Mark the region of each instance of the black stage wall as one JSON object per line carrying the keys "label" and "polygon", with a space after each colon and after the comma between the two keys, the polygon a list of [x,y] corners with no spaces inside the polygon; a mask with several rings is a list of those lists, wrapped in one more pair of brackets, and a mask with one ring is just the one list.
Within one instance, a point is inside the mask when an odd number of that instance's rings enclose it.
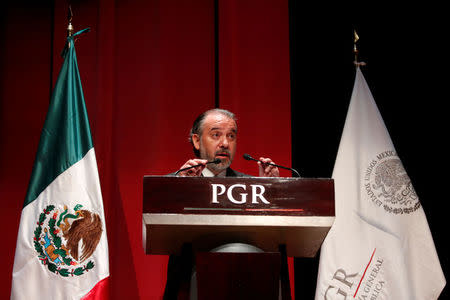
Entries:
{"label": "black stage wall", "polygon": [[[442,14],[444,8],[430,5],[398,6],[377,4],[369,7],[353,6],[328,8],[323,5],[306,5],[300,1],[290,0],[290,12],[291,105],[292,111],[292,148],[293,165],[304,177],[331,177],[354,82],[355,68],[353,64],[353,29],[357,30],[360,39],[358,45],[361,60],[368,64],[362,70],[390,134],[392,140],[424,208],[444,272],[448,281],[450,247],[447,241],[449,212],[447,185],[449,165],[445,143],[447,136],[448,113],[446,106],[448,99],[448,67],[447,58],[450,49],[445,44],[448,37],[447,27]],[[314,299],[319,254],[315,259],[295,259],[296,299]],[[450,299],[449,290],[447,286],[439,299]]]}

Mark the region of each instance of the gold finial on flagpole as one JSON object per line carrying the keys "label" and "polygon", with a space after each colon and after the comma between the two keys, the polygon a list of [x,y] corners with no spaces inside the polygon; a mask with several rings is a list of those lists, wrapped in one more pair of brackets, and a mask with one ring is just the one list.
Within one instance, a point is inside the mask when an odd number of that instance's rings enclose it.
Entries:
{"label": "gold finial on flagpole", "polygon": [[67,32],[68,36],[72,36],[73,32],[73,27],[71,22],[72,20],[73,15],[71,7],[71,5],[69,5],[68,10],[68,16],[67,14],[68,23]]}
{"label": "gold finial on flagpole", "polygon": [[354,46],[353,50],[354,54],[354,62],[355,66],[359,67],[360,66],[365,66],[366,64],[367,63],[363,62],[358,61],[358,54],[359,52],[357,48],[357,43],[356,45],[357,41],[358,43],[359,37],[355,29],[354,32]]}

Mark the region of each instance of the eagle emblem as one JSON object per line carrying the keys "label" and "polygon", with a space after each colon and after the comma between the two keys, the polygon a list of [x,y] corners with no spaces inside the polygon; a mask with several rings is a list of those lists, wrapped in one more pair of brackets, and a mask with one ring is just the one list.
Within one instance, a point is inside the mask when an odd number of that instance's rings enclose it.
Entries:
{"label": "eagle emblem", "polygon": [[374,182],[372,185],[373,189],[379,191],[378,196],[383,198],[387,202],[393,204],[410,205],[418,199],[417,195],[411,183],[410,179],[405,171],[399,158],[394,158],[385,160],[378,165],[375,171]]}
{"label": "eagle emblem", "polygon": [[48,205],[39,216],[33,239],[35,250],[37,251],[39,260],[52,272],[60,275],[64,277],[73,276],[80,276],[94,267],[94,261],[90,260],[86,264],[86,260],[92,256],[100,240],[103,231],[101,219],[99,215],[88,210],[82,209],[82,205],[77,204],[71,211],[66,205],[62,210],[55,209],[55,205]]}
{"label": "eagle emblem", "polygon": [[369,199],[376,205],[384,208],[385,211],[396,215],[409,214],[418,210],[421,206],[420,202],[411,182],[403,166],[401,161],[394,150],[388,150],[378,154],[370,163],[366,170],[365,177],[366,183],[364,187]]}

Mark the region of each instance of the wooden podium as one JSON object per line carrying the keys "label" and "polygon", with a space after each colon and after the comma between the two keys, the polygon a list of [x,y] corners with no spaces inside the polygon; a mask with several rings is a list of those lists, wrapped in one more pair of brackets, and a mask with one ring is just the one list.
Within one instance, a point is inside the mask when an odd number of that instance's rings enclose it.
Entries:
{"label": "wooden podium", "polygon": [[[192,252],[198,268],[198,299],[208,299],[212,290],[216,293],[214,299],[248,299],[248,295],[241,296],[228,294],[236,285],[236,278],[223,278],[219,280],[212,274],[227,274],[235,277],[234,268],[250,261],[245,268],[256,269],[253,274],[248,273],[247,277],[254,279],[238,285],[247,287],[241,288],[239,294],[243,291],[259,291],[262,296],[257,296],[258,299],[278,299],[278,278],[286,279],[286,256],[299,257],[314,257],[334,221],[334,183],[332,179],[270,178],[241,178],[177,177],[145,176],[143,184],[143,246],[147,254],[172,254],[179,255],[187,245]],[[230,243],[248,244],[263,250],[265,253],[210,253],[212,249]],[[275,275],[268,279],[272,284],[262,284],[253,277],[264,277],[260,264]],[[284,290],[282,299],[289,299],[288,291]],[[279,266],[272,263],[281,257]],[[208,273],[208,268],[203,265],[214,269],[214,273]],[[281,272],[276,272],[277,267],[281,267]],[[211,263],[215,263],[216,268],[211,267]],[[221,263],[226,259],[230,263]],[[286,282],[282,280],[282,285],[286,286]]]}

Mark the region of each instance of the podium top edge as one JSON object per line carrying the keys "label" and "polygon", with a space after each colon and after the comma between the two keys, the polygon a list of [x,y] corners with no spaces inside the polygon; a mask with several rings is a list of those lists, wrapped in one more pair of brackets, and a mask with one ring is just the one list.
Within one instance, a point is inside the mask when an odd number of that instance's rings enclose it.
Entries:
{"label": "podium top edge", "polygon": [[276,180],[274,179],[291,180],[323,180],[325,181],[334,180],[333,178],[319,177],[260,177],[256,176],[252,177],[204,177],[198,176],[188,177],[184,177],[172,175],[144,175],[143,178],[184,178],[209,179],[213,178],[218,179],[234,179],[234,180],[238,179],[247,180],[251,179],[253,180],[258,179],[262,179],[266,180],[269,179]]}

